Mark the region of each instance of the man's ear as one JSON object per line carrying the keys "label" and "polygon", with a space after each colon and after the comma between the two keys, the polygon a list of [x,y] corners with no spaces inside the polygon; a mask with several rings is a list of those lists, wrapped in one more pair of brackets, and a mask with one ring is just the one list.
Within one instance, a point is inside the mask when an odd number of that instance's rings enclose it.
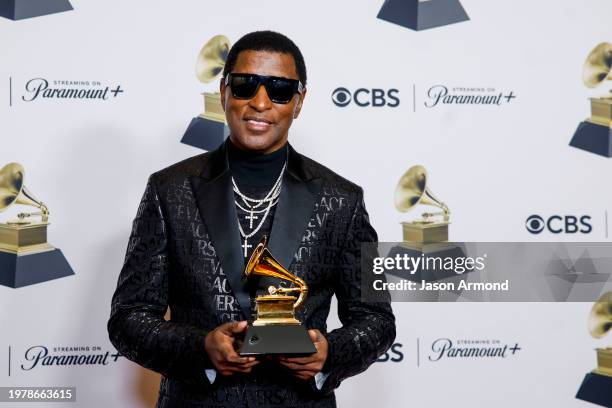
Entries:
{"label": "man's ear", "polygon": [[304,88],[301,94],[298,94],[299,99],[296,105],[296,109],[295,107],[293,118],[295,119],[298,118],[299,115],[302,107],[303,102],[307,92],[307,90],[308,89]]}
{"label": "man's ear", "polygon": [[219,88],[221,104],[224,112],[225,112],[225,93],[227,86],[226,86],[224,78],[221,78],[220,80],[220,84]]}

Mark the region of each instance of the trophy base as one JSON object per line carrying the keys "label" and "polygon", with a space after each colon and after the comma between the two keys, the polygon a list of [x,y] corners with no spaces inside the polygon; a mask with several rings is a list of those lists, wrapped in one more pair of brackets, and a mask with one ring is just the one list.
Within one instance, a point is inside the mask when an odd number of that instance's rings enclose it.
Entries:
{"label": "trophy base", "polygon": [[458,0],[430,0],[426,1],[412,0],[386,0],[379,12],[377,18],[417,31],[451,24],[469,20],[469,17]]}
{"label": "trophy base", "polygon": [[22,255],[0,251],[0,285],[15,288],[26,286],[68,276],[75,274],[60,249],[54,248],[45,252],[34,253]]}
{"label": "trophy base", "polygon": [[2,0],[0,3],[0,16],[13,20],[18,20],[62,12],[72,10],[73,8],[68,0]]}
{"label": "trophy base", "polygon": [[612,377],[610,376],[599,374],[591,372],[586,374],[582,383],[576,395],[576,398],[599,405],[607,407],[612,407]]}
{"label": "trophy base", "polygon": [[[418,258],[423,257],[424,263],[429,258],[442,258],[440,259],[466,257],[465,252],[461,246],[457,244],[451,243],[423,244],[404,242],[403,244],[395,246],[391,249],[387,257],[394,257],[399,254],[402,257],[406,255],[411,258]],[[421,263],[416,270],[391,270],[386,273],[411,281],[436,281],[450,277],[459,275],[452,270],[445,269],[438,263],[433,263],[433,267],[423,268]]]}
{"label": "trophy base", "polygon": [[229,135],[229,129],[225,123],[199,116],[192,119],[185,132],[181,140],[182,143],[205,150],[210,151],[215,149],[220,146]]}
{"label": "trophy base", "polygon": [[605,126],[588,121],[585,121],[580,123],[571,140],[569,145],[592,153],[606,157],[612,157],[612,130],[609,126]]}
{"label": "trophy base", "polygon": [[239,354],[243,356],[270,355],[285,355],[294,357],[311,355],[317,351],[304,326],[300,325],[277,325],[257,326],[249,325],[247,331],[243,345],[240,350]]}

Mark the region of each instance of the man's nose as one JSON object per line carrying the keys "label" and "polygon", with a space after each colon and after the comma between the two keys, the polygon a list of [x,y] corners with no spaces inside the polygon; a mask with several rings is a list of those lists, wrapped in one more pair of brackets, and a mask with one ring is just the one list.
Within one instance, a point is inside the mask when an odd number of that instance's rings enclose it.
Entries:
{"label": "man's nose", "polygon": [[249,105],[253,108],[258,111],[264,111],[271,108],[272,101],[268,98],[267,92],[264,85],[260,85],[256,93],[253,97],[249,102]]}

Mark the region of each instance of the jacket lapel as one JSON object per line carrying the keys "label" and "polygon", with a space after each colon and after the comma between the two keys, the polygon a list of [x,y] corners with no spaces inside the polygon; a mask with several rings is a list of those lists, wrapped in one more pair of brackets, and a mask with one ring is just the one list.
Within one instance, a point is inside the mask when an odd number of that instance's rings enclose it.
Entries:
{"label": "jacket lapel", "polygon": [[292,263],[304,233],[312,214],[316,200],[321,190],[321,179],[309,175],[305,170],[302,157],[289,145],[287,170],[283,176],[281,191],[274,217],[268,247],[272,255],[279,261],[281,265],[288,269]]}
{"label": "jacket lapel", "polygon": [[236,299],[246,319],[251,319],[250,298],[242,279],[242,275],[245,267],[241,247],[241,241],[239,233],[237,216],[231,180],[231,175],[228,164],[226,147],[224,143],[220,148],[211,153],[209,160],[200,177],[192,176],[191,181],[198,207],[209,234],[216,253]]}

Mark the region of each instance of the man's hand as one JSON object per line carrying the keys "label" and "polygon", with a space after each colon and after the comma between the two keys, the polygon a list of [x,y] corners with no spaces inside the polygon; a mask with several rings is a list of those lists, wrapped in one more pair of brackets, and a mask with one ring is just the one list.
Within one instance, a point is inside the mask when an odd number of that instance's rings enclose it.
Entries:
{"label": "man's hand", "polygon": [[237,373],[249,373],[251,370],[259,361],[253,357],[242,357],[237,354],[234,346],[243,336],[247,326],[247,321],[241,321],[222,324],[212,331],[208,333],[205,339],[205,348],[209,357],[216,369],[221,375],[228,376]]}
{"label": "man's hand", "polygon": [[280,364],[291,372],[293,376],[301,380],[308,380],[313,377],[322,370],[328,355],[328,342],[318,329],[310,329],[308,333],[316,348],[317,352],[310,356],[293,358],[285,357],[279,357],[278,360]]}

